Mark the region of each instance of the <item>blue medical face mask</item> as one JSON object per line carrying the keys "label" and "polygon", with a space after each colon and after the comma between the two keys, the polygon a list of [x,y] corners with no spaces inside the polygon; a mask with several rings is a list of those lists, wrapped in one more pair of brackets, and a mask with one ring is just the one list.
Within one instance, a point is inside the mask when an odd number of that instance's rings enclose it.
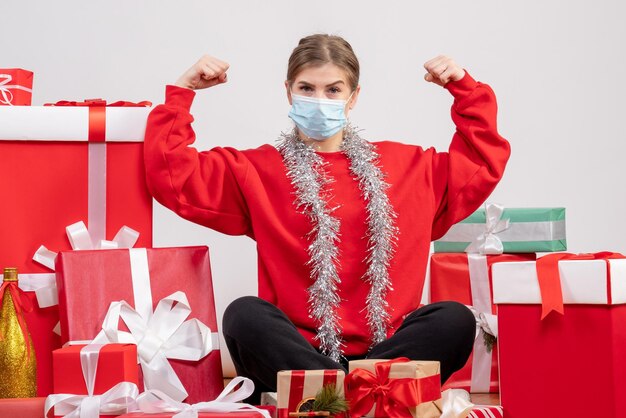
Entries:
{"label": "blue medical face mask", "polygon": [[335,134],[347,124],[347,120],[345,114],[345,107],[352,95],[347,100],[327,99],[309,97],[292,94],[292,106],[288,116],[294,121],[296,125],[307,137],[320,141],[327,139]]}

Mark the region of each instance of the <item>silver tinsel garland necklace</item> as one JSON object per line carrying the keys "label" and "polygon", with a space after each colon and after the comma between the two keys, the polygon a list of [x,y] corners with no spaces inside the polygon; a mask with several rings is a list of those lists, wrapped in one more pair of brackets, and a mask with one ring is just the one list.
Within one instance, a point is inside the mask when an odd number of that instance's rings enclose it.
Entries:
{"label": "silver tinsel garland necklace", "polygon": [[[332,215],[334,208],[329,208],[326,201],[332,181],[324,170],[325,161],[311,147],[300,140],[296,128],[288,134],[282,134],[277,147],[284,159],[288,175],[295,189],[296,199],[294,203],[312,222],[312,241],[308,248],[313,284],[308,290],[310,315],[316,321],[318,333],[316,337],[320,343],[320,350],[334,360],[338,362],[342,354],[342,341],[337,310],[341,300],[338,294],[339,277],[337,271],[340,220]],[[345,128],[341,151],[349,158],[351,172],[358,183],[366,204],[368,223],[367,237],[368,241],[367,270],[363,278],[371,286],[367,298],[367,320],[373,345],[385,340],[390,324],[390,316],[386,295],[392,289],[388,271],[398,230],[394,223],[396,215],[386,193],[389,186],[384,180],[384,175],[377,165],[378,156],[373,145],[361,138],[352,126],[348,124]]]}

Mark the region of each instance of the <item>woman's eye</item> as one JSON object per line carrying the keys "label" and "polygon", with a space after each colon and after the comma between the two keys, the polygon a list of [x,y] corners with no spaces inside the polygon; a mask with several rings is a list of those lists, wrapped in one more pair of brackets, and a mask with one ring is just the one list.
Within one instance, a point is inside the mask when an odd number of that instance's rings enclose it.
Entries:
{"label": "woman's eye", "polygon": [[311,92],[312,90],[312,88],[308,86],[301,86],[301,90],[305,92]]}
{"label": "woman's eye", "polygon": [[337,94],[341,92],[341,90],[337,87],[331,87],[329,90],[330,93],[333,94]]}

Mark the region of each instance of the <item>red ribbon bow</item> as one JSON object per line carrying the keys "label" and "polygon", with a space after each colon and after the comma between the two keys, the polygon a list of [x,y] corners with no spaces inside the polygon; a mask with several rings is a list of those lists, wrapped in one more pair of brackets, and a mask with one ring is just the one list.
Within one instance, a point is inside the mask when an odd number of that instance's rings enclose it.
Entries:
{"label": "red ribbon bow", "polygon": [[[563,299],[558,262],[561,260],[605,260],[608,268],[609,263],[608,259],[624,259],[626,256],[619,253],[609,252],[600,252],[596,253],[585,253],[581,254],[563,253],[550,254],[539,258],[536,262],[536,268],[542,301],[542,313],[541,320],[553,311],[564,314]],[[609,291],[608,295],[610,301],[610,280],[606,280]]]}
{"label": "red ribbon bow", "polygon": [[435,375],[422,378],[389,378],[391,366],[395,363],[411,361],[407,358],[398,358],[390,361],[382,361],[375,364],[375,373],[362,369],[357,369],[348,374],[345,379],[346,397],[350,403],[350,411],[352,416],[365,416],[376,404],[375,417],[386,417],[413,418],[409,409],[422,403],[436,400],[441,397],[440,388],[440,375]]}
{"label": "red ribbon bow", "polygon": [[[27,350],[28,359],[30,359],[30,347],[27,328],[25,323],[24,314],[32,311],[33,309],[32,303],[26,294],[18,286],[18,281],[4,281],[0,287],[0,304],[3,302],[6,290],[8,291],[12,297],[14,307],[16,312],[16,316],[22,333]],[[0,341],[4,338],[0,332]]]}
{"label": "red ribbon bow", "polygon": [[118,101],[113,103],[107,104],[106,100],[98,98],[94,99],[87,99],[83,102],[69,101],[59,101],[55,103],[47,103],[43,106],[62,106],[85,107],[89,107],[89,121],[88,142],[105,142],[106,122],[106,116],[105,107],[148,107],[152,105],[152,103],[148,101],[142,101],[137,103],[125,101]]}
{"label": "red ribbon bow", "polygon": [[119,101],[107,104],[106,100],[99,98],[92,99],[87,99],[81,102],[73,101],[68,101],[64,100],[53,103],[47,103],[43,106],[77,106],[100,107],[148,107],[153,104],[149,101],[134,102],[124,101]]}

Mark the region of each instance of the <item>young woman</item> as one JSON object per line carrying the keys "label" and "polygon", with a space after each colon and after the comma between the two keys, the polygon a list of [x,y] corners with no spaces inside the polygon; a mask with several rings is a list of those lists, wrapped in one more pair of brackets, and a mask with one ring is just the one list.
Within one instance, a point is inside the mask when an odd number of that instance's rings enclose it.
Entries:
{"label": "young woman", "polygon": [[350,45],[341,37],[318,34],[302,38],[289,59],[285,88],[295,127],[280,137],[278,144],[242,151],[225,146],[198,153],[191,145],[195,140],[190,109],[196,91],[227,82],[228,63],[206,55],[181,76],[175,86],[166,86],[166,103],[155,108],[149,117],[145,143],[145,158],[149,188],[157,200],[186,219],[227,234],[248,236],[257,241],[259,297],[243,297],[233,302],[225,311],[222,330],[238,373],[255,381],[258,392],[275,390],[277,370],[346,368],[349,359],[407,357],[418,360],[440,360],[443,381],[464,365],[472,349],[476,321],[468,309],[453,301],[419,307],[430,243],[480,206],[500,180],[510,153],[508,143],[496,130],[496,99],[490,87],[475,80],[449,57],[439,56],[425,63],[425,80],[444,87],[453,95],[452,117],[456,127],[448,153],[389,141],[367,142],[346,119],[359,97],[359,63]]}

